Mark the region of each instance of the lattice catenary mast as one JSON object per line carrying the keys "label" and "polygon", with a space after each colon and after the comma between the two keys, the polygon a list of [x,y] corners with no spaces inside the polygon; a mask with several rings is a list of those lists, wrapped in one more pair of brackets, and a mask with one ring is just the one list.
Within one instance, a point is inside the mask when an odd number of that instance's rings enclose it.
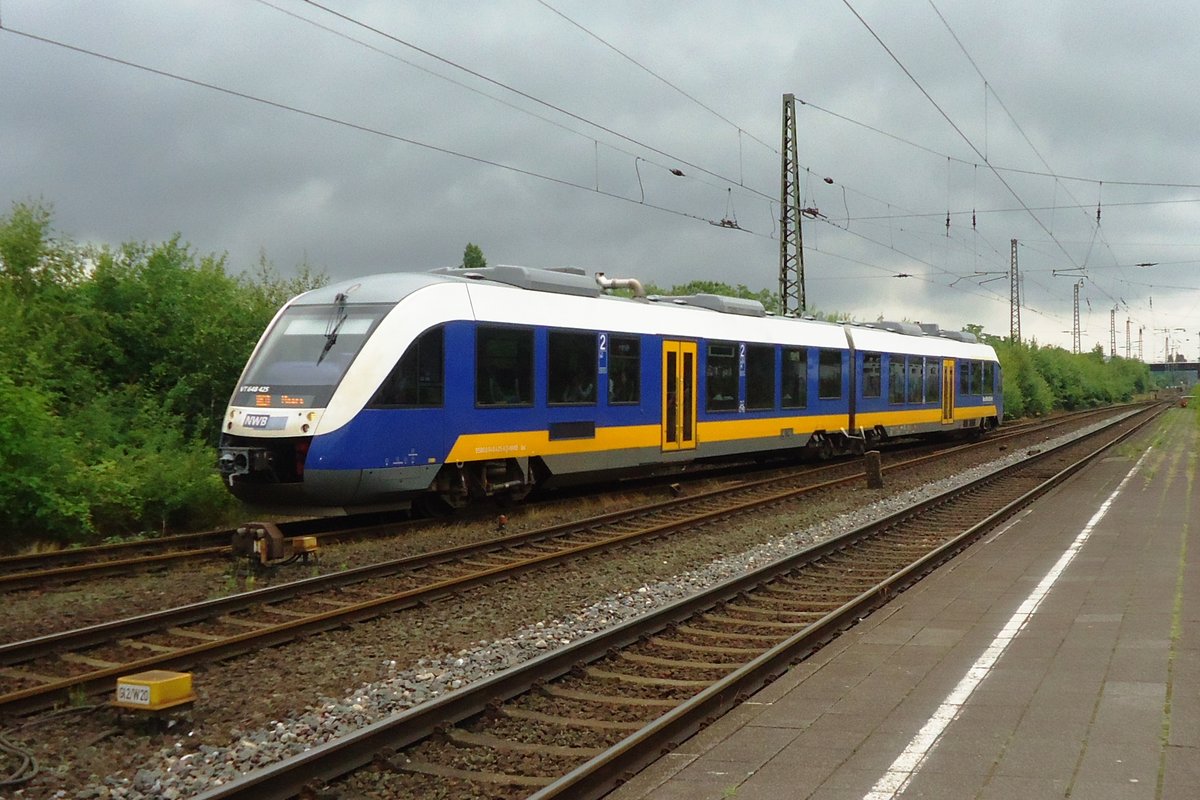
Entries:
{"label": "lattice catenary mast", "polygon": [[795,312],[802,315],[806,309],[800,199],[799,170],[797,151],[795,107],[794,94],[783,94],[781,194],[779,283],[781,304],[783,313]]}
{"label": "lattice catenary mast", "polygon": [[1081,279],[1074,284],[1073,317],[1073,354],[1079,354],[1081,349],[1080,329],[1079,293],[1084,281]]}
{"label": "lattice catenary mast", "polygon": [[1010,341],[1014,343],[1019,342],[1021,338],[1020,325],[1020,297],[1018,271],[1017,246],[1018,239],[1011,239],[1010,273]]}

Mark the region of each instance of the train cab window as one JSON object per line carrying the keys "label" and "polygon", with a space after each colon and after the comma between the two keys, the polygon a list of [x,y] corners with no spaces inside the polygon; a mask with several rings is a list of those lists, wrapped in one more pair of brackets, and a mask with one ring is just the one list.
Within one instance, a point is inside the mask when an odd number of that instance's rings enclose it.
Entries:
{"label": "train cab window", "polygon": [[596,334],[583,332],[550,331],[548,335],[548,402],[553,405],[568,405],[595,404],[597,396],[596,384],[598,347]]}
{"label": "train cab window", "polygon": [[982,367],[982,394],[993,394],[995,390],[994,383],[994,364],[991,362],[983,362]]}
{"label": "train cab window", "polygon": [[[287,392],[293,401],[304,398],[304,406],[325,405],[353,362],[380,322],[393,308],[395,304],[354,304],[342,302],[325,305],[289,305],[269,329],[257,352],[247,366],[242,384],[250,387],[271,385],[275,392]],[[239,391],[233,401],[239,405],[255,405],[257,392]]]}
{"label": "train cab window", "polygon": [[931,358],[925,360],[925,374],[924,378],[925,382],[924,396],[925,402],[929,403],[940,402],[941,396],[940,366],[937,359]]}
{"label": "train cab window", "polygon": [[733,343],[713,343],[708,345],[705,374],[706,378],[706,410],[711,411],[729,411],[738,409],[738,369],[736,347]]}
{"label": "train cab window", "polygon": [[905,361],[903,356],[891,355],[889,359],[888,377],[889,381],[889,404],[899,405],[905,403]]}
{"label": "train cab window", "polygon": [[533,331],[527,329],[480,326],[476,334],[476,403],[481,406],[512,406],[531,405],[533,401]]}
{"label": "train cab window", "polygon": [[612,405],[635,404],[640,403],[640,340],[632,337],[610,336],[608,344],[608,403]]}
{"label": "train cab window", "polygon": [[440,326],[424,332],[409,346],[369,403],[369,408],[404,407],[439,407],[443,405],[444,382],[444,328]]}
{"label": "train cab window", "polygon": [[786,409],[803,409],[807,407],[807,350],[803,348],[784,348],[782,362],[782,407]]}
{"label": "train cab window", "polygon": [[882,393],[882,355],[878,353],[864,353],[863,358],[862,381],[862,398],[880,398]]}
{"label": "train cab window", "polygon": [[840,399],[842,395],[842,352],[837,350],[831,350],[821,349],[819,353],[818,392],[821,399]]}
{"label": "train cab window", "polygon": [[776,366],[775,347],[768,345],[746,345],[746,408],[752,410],[773,409],[775,405]]}
{"label": "train cab window", "polygon": [[906,402],[910,404],[918,404],[923,402],[923,361],[921,357],[910,356],[907,360],[908,369]]}

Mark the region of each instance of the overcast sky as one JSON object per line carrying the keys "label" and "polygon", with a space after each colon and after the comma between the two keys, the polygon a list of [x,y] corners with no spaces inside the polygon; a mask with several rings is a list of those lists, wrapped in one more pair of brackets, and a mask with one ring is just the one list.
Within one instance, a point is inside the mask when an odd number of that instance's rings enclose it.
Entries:
{"label": "overcast sky", "polygon": [[807,305],[864,319],[909,319],[1008,335],[1010,240],[1018,239],[1022,337],[1071,348],[1072,286],[1081,279],[1082,348],[1109,347],[1111,309],[1116,308],[1118,353],[1124,354],[1128,318],[1135,357],[1141,329],[1146,360],[1161,360],[1167,343],[1194,360],[1200,355],[1200,6],[1194,2],[888,0],[652,3],[622,0],[360,1],[247,0],[133,1],[0,0],[0,215],[17,202],[41,200],[53,205],[55,234],[79,242],[163,241],[177,233],[201,254],[226,253],[231,272],[254,269],[261,251],[285,275],[304,262],[333,279],[458,264],[468,241],[479,245],[490,263],[577,267],[669,286],[697,278],[778,290],[782,95],[796,95],[801,180]]}

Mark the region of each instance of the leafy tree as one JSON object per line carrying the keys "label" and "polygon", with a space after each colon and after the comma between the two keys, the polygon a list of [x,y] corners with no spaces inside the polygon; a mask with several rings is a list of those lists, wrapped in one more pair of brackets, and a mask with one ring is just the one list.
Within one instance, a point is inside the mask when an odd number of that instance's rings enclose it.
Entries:
{"label": "leafy tree", "polygon": [[[767,289],[753,291],[741,283],[735,286],[719,282],[698,280],[674,286],[667,291],[651,283],[644,286],[647,295],[684,296],[698,294],[711,294],[759,301],[768,312],[777,313],[781,307],[778,296]],[[629,291],[619,290],[623,294],[629,295]]]}
{"label": "leafy tree", "polygon": [[481,269],[487,267],[487,262],[480,247],[472,243],[467,243],[463,256],[462,267],[468,269]]}
{"label": "leafy tree", "polygon": [[263,255],[255,277],[228,275],[225,256],[199,256],[176,237],[159,244],[127,244],[117,248],[81,246],[51,237],[51,213],[44,205],[16,204],[10,216],[0,218],[0,452],[0,529],[10,533],[0,548],[10,550],[34,540],[73,542],[129,532],[211,526],[235,505],[214,470],[215,444],[225,403],[254,344],[283,301],[326,280],[305,265],[297,278],[281,280]]}
{"label": "leafy tree", "polygon": [[80,481],[77,472],[77,446],[53,411],[55,403],[52,397],[32,386],[17,384],[9,375],[0,373],[0,528],[13,538],[8,544],[21,543],[14,538],[30,539],[46,537],[66,538],[90,531],[89,508],[79,491]]}
{"label": "leafy tree", "polygon": [[1057,409],[1071,410],[1129,401],[1137,394],[1145,392],[1150,385],[1149,367],[1142,362],[1116,357],[1106,359],[1101,348],[1082,354],[1072,354],[1059,347],[1039,346],[1036,341],[1013,343],[1007,339],[988,336],[979,328],[980,337],[995,347],[1003,370],[1005,417],[1038,416]]}
{"label": "leafy tree", "polygon": [[252,296],[251,302],[272,313],[293,298],[305,292],[328,284],[328,276],[322,271],[316,270],[305,260],[297,267],[295,277],[287,278],[281,276],[273,263],[268,259],[265,250],[260,250],[258,262],[252,275],[243,275],[238,283]]}
{"label": "leafy tree", "polygon": [[40,203],[13,203],[11,212],[0,227],[0,276],[19,294],[27,296],[37,289],[51,287],[56,283],[65,283],[80,276],[80,265],[50,237],[50,220],[54,216],[50,206]]}

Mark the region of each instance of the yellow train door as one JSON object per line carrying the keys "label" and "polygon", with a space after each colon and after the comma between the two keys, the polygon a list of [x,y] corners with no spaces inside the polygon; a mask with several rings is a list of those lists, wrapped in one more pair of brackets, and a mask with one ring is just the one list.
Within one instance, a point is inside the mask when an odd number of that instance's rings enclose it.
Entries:
{"label": "yellow train door", "polygon": [[697,343],[680,341],[663,341],[663,365],[662,450],[675,451],[696,448],[696,408]]}
{"label": "yellow train door", "polygon": [[953,423],[954,419],[955,363],[954,359],[944,359],[943,363],[942,376],[942,424],[948,424]]}

